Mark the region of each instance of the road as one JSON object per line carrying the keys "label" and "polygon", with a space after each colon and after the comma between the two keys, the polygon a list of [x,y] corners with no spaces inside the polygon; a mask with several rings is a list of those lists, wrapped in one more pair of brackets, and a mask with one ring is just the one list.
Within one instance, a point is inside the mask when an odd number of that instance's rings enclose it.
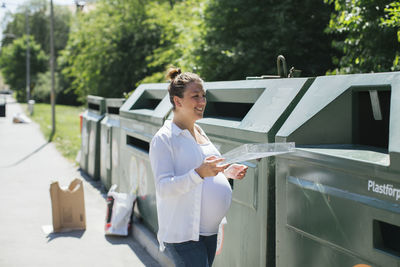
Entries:
{"label": "road", "polygon": [[[33,122],[29,123],[13,123],[12,118],[15,113],[22,112],[21,106],[12,99],[8,98],[6,108],[6,117],[0,117],[0,181],[1,185],[0,198],[0,266],[4,267],[15,266],[21,267],[28,266],[56,266],[60,267],[81,266],[109,267],[114,266],[160,266],[137,241],[131,237],[109,237],[104,235],[104,224],[106,209],[105,192],[98,181],[93,181],[79,170],[78,166],[62,157],[53,144],[44,139],[37,124]],[[59,181],[60,185],[66,186],[75,178],[81,178],[84,183],[85,204],[86,210],[86,230],[66,233],[48,233],[43,228],[52,224],[51,202],[49,190],[52,181]]]}

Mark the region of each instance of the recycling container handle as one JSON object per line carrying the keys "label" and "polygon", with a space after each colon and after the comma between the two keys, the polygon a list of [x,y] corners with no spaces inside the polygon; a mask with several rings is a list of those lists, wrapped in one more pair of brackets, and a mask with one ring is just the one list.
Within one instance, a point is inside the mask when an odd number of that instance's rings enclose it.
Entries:
{"label": "recycling container handle", "polygon": [[[287,66],[285,57],[283,55],[279,55],[277,58],[277,68],[278,76],[280,76],[282,78],[287,78],[288,76]],[[283,75],[282,73],[281,64],[279,63],[282,63],[283,71]]]}

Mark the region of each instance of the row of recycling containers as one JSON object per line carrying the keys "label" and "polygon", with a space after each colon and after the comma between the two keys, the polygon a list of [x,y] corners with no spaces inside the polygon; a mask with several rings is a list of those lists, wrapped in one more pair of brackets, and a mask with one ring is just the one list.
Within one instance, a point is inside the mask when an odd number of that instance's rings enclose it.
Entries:
{"label": "row of recycling containers", "polygon": [[[216,257],[214,266],[356,266],[361,263],[370,266],[400,266],[400,72],[386,73],[326,76],[310,78],[267,79],[220,82],[207,82],[203,85],[207,91],[207,106],[203,119],[196,122],[202,127],[219,150],[224,153],[242,144],[251,143],[296,142],[296,152],[242,163],[249,167],[245,179],[233,181],[232,205],[227,215],[228,224],[224,228],[223,252]],[[138,196],[138,211],[144,222],[152,232],[157,233],[157,221],[155,189],[149,158],[149,142],[165,120],[173,117],[167,91],[168,83],[154,84],[141,84],[128,99],[108,99],[92,96],[88,96],[88,109],[83,116],[82,133],[81,168],[94,178],[100,178],[107,189],[112,184],[118,184],[120,192],[135,192]]]}

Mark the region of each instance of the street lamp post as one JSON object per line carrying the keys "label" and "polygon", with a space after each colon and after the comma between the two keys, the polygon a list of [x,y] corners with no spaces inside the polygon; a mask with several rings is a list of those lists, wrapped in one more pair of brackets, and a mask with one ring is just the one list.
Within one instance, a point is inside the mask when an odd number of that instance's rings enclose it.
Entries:
{"label": "street lamp post", "polygon": [[25,16],[26,24],[26,30],[27,38],[26,43],[27,41],[26,56],[26,86],[27,102],[29,105],[30,95],[30,55],[29,36],[29,23],[28,8],[26,8]]}
{"label": "street lamp post", "polygon": [[54,135],[56,130],[55,119],[55,79],[54,74],[55,72],[54,67],[55,69],[54,62],[54,19],[53,2],[54,1],[50,0],[50,57],[51,77],[51,95],[52,117],[52,130],[51,137],[52,139]]}

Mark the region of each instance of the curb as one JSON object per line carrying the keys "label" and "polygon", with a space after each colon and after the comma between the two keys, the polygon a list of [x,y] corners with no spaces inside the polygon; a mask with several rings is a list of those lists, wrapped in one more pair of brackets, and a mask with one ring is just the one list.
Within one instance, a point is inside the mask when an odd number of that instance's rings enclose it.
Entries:
{"label": "curb", "polygon": [[132,226],[132,237],[163,267],[171,267],[175,266],[173,263],[172,259],[168,253],[163,252],[159,251],[159,245],[157,240],[154,234],[149,230],[146,227],[143,223],[141,223],[139,218],[134,217],[134,222]]}

